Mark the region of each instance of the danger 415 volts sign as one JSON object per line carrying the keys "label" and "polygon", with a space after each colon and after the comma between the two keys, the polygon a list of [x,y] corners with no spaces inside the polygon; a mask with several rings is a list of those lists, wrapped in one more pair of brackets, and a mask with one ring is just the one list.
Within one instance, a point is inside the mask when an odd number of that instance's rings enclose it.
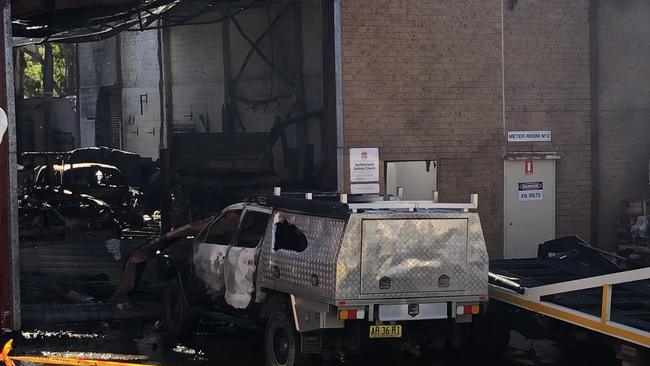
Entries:
{"label": "danger 415 volts sign", "polygon": [[543,200],[544,196],[543,186],[543,182],[529,182],[527,183],[518,183],[518,195],[519,201],[539,201]]}

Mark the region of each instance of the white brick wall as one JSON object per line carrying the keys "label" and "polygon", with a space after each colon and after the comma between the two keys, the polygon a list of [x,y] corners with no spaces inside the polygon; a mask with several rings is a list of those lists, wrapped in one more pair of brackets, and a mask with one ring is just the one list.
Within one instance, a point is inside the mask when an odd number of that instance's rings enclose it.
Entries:
{"label": "white brick wall", "polygon": [[[221,117],[225,94],[222,23],[170,28],[170,59],[173,112],[172,117],[175,126],[194,125],[197,132],[222,132]],[[157,54],[157,31],[127,32],[121,35],[121,43],[125,148],[154,158],[158,156],[158,135],[160,127],[159,92],[159,72]],[[252,108],[245,104],[240,104],[240,110],[247,132],[268,132],[272,127],[276,116],[286,117],[291,109],[294,90],[255,53],[235,90],[236,95],[251,99],[266,99],[273,95],[283,95],[281,101]],[[321,6],[319,1],[304,2],[303,35],[305,85],[307,113],[322,108],[322,69]],[[295,82],[298,78],[294,44],[293,8],[273,29],[273,48],[268,35],[259,46],[269,58],[274,54],[274,63]],[[268,21],[266,8],[250,9],[237,17],[248,36],[255,41],[266,29]],[[250,48],[235,26],[230,25],[231,42],[232,78],[236,75]],[[318,159],[321,141],[318,123],[314,121],[308,126],[309,143],[315,144]],[[291,127],[287,130],[290,148],[295,146],[295,128]],[[272,7],[270,16],[272,20],[280,10],[280,7]],[[148,102],[141,107],[140,96],[146,94]],[[143,136],[142,131],[150,132],[156,130],[156,139],[150,134]],[[208,129],[201,120],[209,122]]]}
{"label": "white brick wall", "polygon": [[[159,72],[157,30],[141,32],[125,32],[120,35],[121,51],[123,119],[123,136],[125,149],[156,160],[159,155],[160,127],[161,117],[160,113]],[[147,102],[141,102],[141,95],[143,100]]]}
{"label": "white brick wall", "polygon": [[116,53],[116,42],[115,37],[102,41],[78,44],[79,73],[80,79],[80,88],[88,87],[111,86],[116,85],[116,74],[117,70]]}
{"label": "white brick wall", "polygon": [[124,32],[120,34],[121,54],[122,83],[124,88],[149,86],[148,87],[158,86],[159,80],[159,67],[157,54],[158,44],[156,30],[141,32]]}
{"label": "white brick wall", "polygon": [[193,124],[197,126],[197,131],[204,132],[205,130],[198,116],[209,116],[211,132],[221,132],[221,110],[224,100],[224,80],[221,23],[208,25],[179,27],[170,29],[171,72],[172,76],[173,117],[174,124]]}
{"label": "white brick wall", "polygon": [[84,43],[78,44],[79,76],[79,82],[80,86],[79,95],[79,108],[80,138],[79,143],[81,147],[95,146],[95,126],[97,95],[102,86],[115,86],[117,78],[116,38],[112,38],[107,40],[96,42]]}

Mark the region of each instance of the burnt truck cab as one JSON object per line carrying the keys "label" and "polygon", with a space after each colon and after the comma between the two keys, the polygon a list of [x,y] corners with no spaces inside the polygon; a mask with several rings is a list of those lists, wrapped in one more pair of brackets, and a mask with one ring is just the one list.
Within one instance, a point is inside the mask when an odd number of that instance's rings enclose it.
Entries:
{"label": "burnt truck cab", "polygon": [[345,203],[261,195],[248,202],[230,206],[206,225],[192,240],[161,252],[161,276],[169,282],[163,308],[168,331],[171,335],[180,336],[191,332],[194,319],[216,312],[240,316],[266,325],[265,350],[268,365],[294,365],[307,354],[342,355],[387,343],[397,345],[403,350],[419,349],[441,339],[446,340],[484,313],[488,299],[488,256],[478,214],[470,211],[477,208],[478,197],[474,195],[472,204],[444,204],[432,202],[385,201],[364,203]]}

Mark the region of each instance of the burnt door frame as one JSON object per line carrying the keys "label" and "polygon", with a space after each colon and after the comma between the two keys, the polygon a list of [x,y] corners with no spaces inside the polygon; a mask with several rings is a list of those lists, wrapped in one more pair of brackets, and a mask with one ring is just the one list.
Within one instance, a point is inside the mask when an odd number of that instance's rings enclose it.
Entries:
{"label": "burnt door frame", "polygon": [[[247,206],[243,212],[235,238],[227,250],[224,268],[224,283],[225,287],[224,298],[226,303],[236,309],[244,309],[254,302],[254,295],[256,290],[259,261],[259,257],[266,233],[271,230],[273,225],[272,220],[273,210],[268,208],[264,208],[252,206]],[[243,230],[246,230],[247,214],[261,214],[266,216],[266,225],[264,230],[255,247],[241,246],[240,242]],[[240,263],[233,260],[233,252],[244,257],[249,256],[249,260],[244,263],[246,268],[239,268]],[[249,297],[246,306],[237,302],[243,300],[236,296],[242,294]],[[241,291],[247,288],[252,290],[250,293],[244,294]],[[253,270],[247,273],[248,268]],[[246,274],[251,276],[249,279]]]}

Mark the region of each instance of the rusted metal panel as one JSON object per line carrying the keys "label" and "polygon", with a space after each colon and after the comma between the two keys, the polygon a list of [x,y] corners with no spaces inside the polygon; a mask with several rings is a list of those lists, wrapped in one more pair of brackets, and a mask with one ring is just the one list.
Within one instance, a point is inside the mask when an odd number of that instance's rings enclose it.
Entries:
{"label": "rusted metal panel", "polygon": [[[233,174],[240,173],[271,174],[273,170],[273,162],[270,144],[270,136],[266,133],[183,133],[173,135],[173,149],[172,164],[175,168],[177,174],[188,176],[195,174],[204,175],[208,173],[228,173]],[[220,175],[218,179],[224,176]]]}

